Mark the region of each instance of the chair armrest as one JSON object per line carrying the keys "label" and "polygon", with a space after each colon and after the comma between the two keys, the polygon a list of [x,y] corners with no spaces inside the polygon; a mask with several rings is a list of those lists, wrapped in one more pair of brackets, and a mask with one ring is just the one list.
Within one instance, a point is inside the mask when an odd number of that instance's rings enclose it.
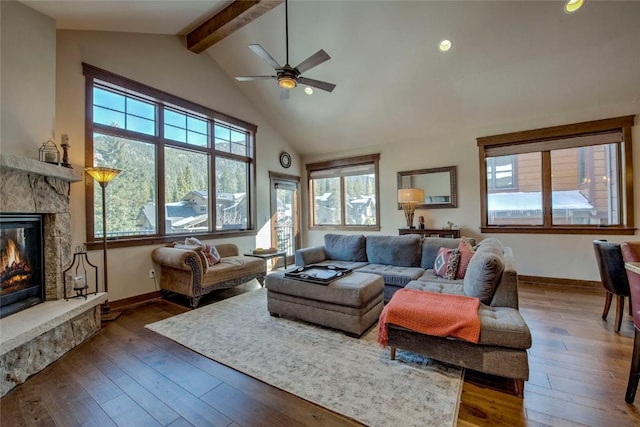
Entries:
{"label": "chair armrest", "polygon": [[151,256],[153,262],[161,266],[173,268],[187,271],[191,271],[194,267],[194,265],[199,267],[201,271],[205,270],[201,256],[193,250],[175,248],[171,247],[161,247],[153,250]]}
{"label": "chair armrest", "polygon": [[295,257],[295,264],[298,266],[303,267],[307,265],[321,262],[326,260],[326,254],[323,246],[315,246],[317,247],[312,247],[300,249],[296,250]]}
{"label": "chair armrest", "polygon": [[240,254],[237,245],[230,243],[227,243],[223,244],[219,244],[215,245],[215,247],[219,254],[222,258],[241,255]]}

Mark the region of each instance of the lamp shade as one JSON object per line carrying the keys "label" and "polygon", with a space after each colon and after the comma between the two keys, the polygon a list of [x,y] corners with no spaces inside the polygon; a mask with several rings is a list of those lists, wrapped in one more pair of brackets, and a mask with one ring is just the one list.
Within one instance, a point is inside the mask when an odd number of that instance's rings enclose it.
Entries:
{"label": "lamp shade", "polygon": [[406,189],[398,189],[398,203],[424,203],[424,192],[422,189],[412,188]]}
{"label": "lamp shade", "polygon": [[101,184],[105,184],[108,183],[118,175],[122,170],[112,168],[102,167],[88,167],[84,169],[88,174]]}

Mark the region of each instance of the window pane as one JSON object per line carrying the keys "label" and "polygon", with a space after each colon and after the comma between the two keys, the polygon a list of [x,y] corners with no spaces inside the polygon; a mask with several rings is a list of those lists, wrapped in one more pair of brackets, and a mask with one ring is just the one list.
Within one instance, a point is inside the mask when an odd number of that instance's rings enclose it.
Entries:
{"label": "window pane", "polygon": [[608,144],[551,151],[552,187],[552,216],[554,225],[579,224],[604,225],[620,225],[619,205],[618,194],[619,194],[618,181],[617,144]]}
{"label": "window pane", "polygon": [[209,203],[207,155],[182,149],[167,147],[165,151],[165,166],[166,230],[167,234],[201,232],[209,231]]}
{"label": "window pane", "polygon": [[94,123],[98,123],[101,124],[120,128],[124,129],[125,119],[125,114],[120,112],[96,106],[94,106],[93,112],[94,120],[93,118]]}
{"label": "window pane", "polygon": [[155,122],[151,120],[129,115],[127,115],[127,129],[133,131],[151,135],[155,135]]}
{"label": "window pane", "polygon": [[248,164],[243,162],[238,161],[221,157],[216,157],[216,230],[239,229],[244,229],[248,228],[249,207],[247,199],[248,193]]}
{"label": "window pane", "polygon": [[94,87],[93,95],[93,99],[94,105],[104,107],[122,112],[126,111],[125,110],[125,96],[121,94],[115,93],[98,87]]}
{"label": "window pane", "polygon": [[[94,165],[117,168],[123,170],[106,186],[107,228],[107,238],[112,238],[124,236],[137,236],[158,233],[155,215],[155,207],[157,198],[155,164],[156,159],[155,148],[152,144],[103,134],[94,133]],[[97,183],[94,187],[94,222],[95,238],[103,238],[102,199],[102,189]]]}
{"label": "window pane", "polygon": [[178,127],[182,128],[186,128],[186,115],[184,114],[178,113],[172,110],[166,109],[164,111],[164,119],[165,125],[167,124]]}
{"label": "window pane", "polygon": [[186,130],[182,128],[178,128],[170,125],[165,125],[164,131],[165,135],[165,138],[170,139],[181,142],[186,142]]}
{"label": "window pane", "polygon": [[227,152],[244,156],[248,156],[248,138],[247,133],[218,124],[215,124],[215,149],[220,151]]}
{"label": "window pane", "polygon": [[[542,168],[541,153],[527,153],[523,154],[487,158],[487,191],[488,225],[543,225],[542,196]],[[494,182],[494,186],[490,186],[490,177]],[[504,190],[509,187],[509,191]]]}
{"label": "window pane", "polygon": [[147,102],[131,98],[127,98],[127,114],[145,118],[149,120],[155,121],[155,106]]}
{"label": "window pane", "polygon": [[184,113],[180,113],[170,109],[165,109],[165,138],[181,142],[204,147],[208,146],[208,140],[207,121],[202,119],[190,116]]}
{"label": "window pane", "polygon": [[349,225],[376,225],[375,175],[374,174],[366,174],[368,175],[351,176],[345,177],[345,189],[346,223]]}
{"label": "window pane", "polygon": [[337,225],[341,224],[341,204],[340,177],[328,178],[313,179],[312,183],[314,198],[314,211],[313,225]]}

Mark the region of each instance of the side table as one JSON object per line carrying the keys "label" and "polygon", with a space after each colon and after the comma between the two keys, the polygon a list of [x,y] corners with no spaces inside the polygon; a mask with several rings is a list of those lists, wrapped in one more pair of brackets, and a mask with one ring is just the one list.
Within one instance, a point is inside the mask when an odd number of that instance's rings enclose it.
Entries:
{"label": "side table", "polygon": [[266,261],[274,258],[279,257],[283,258],[284,267],[285,271],[287,267],[287,260],[286,251],[281,251],[283,252],[265,253],[258,254],[250,252],[248,253],[244,253],[245,256],[249,256],[253,257],[260,258]]}
{"label": "side table", "polygon": [[417,234],[421,235],[425,237],[432,237],[455,238],[460,238],[460,229],[425,229],[413,228],[415,229],[401,228],[403,229],[398,229],[399,235],[410,234]]}

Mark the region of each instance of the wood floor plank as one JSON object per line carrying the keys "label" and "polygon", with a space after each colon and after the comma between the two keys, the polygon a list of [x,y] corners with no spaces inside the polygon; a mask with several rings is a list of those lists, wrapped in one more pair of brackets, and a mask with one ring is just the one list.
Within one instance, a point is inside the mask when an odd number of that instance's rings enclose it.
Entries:
{"label": "wood floor plank", "polygon": [[129,352],[131,348],[131,342],[112,341],[106,338],[102,346],[103,354],[116,364],[138,383],[181,416],[194,425],[215,426],[228,426],[232,421],[213,408],[148,365]]}
{"label": "wood floor plank", "polygon": [[108,401],[101,404],[102,407],[105,411],[114,421],[119,426],[124,426],[128,425],[133,426],[158,427],[163,426],[159,422],[127,395],[124,393]]}

